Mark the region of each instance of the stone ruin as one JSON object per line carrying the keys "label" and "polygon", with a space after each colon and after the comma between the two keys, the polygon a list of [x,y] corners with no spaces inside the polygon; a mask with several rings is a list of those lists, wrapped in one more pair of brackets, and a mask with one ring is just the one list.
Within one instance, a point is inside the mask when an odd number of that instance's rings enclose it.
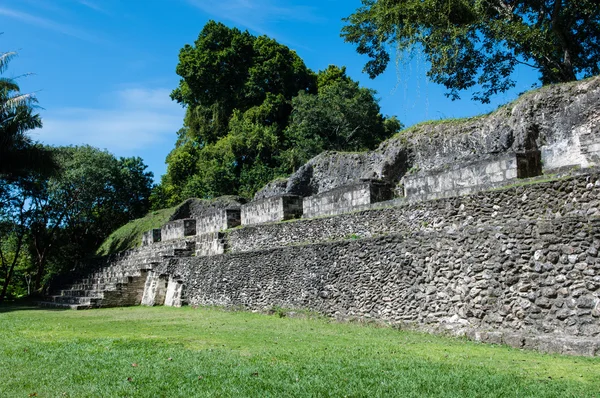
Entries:
{"label": "stone ruin", "polygon": [[134,305],[214,305],[243,307],[253,311],[278,307],[311,309],[339,319],[374,319],[419,330],[465,335],[476,340],[568,354],[600,355],[600,90],[600,77],[567,85],[554,86],[533,92],[488,116],[459,123],[426,124],[391,139],[373,151],[361,154],[322,153],[290,177],[267,185],[249,204],[227,199],[218,206],[193,209],[195,201],[186,202],[174,220],[143,235],[141,247],[94,260],[44,304],[83,308]]}

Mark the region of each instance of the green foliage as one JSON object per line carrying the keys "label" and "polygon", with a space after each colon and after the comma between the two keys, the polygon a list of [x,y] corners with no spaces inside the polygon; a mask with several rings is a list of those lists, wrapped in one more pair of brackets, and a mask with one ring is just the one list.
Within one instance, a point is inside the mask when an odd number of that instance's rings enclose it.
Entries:
{"label": "green foliage", "polygon": [[430,66],[427,76],[447,88],[449,98],[459,98],[459,92],[477,86],[481,88],[473,94],[473,99],[488,103],[491,96],[509,89],[515,84],[511,76],[516,64],[526,64],[538,70],[542,84],[565,82],[600,73],[600,9],[596,0],[560,1],[523,0],[519,1],[495,0],[362,0],[363,5],[347,19],[341,34],[346,41],[355,44],[358,52],[371,58],[365,65],[365,71],[373,78],[384,72],[390,60],[389,47],[394,46],[398,52],[422,52]]}
{"label": "green foliage", "polygon": [[109,153],[89,146],[50,148],[61,167],[62,172],[49,178],[38,177],[30,179],[26,202],[29,216],[28,239],[31,256],[35,265],[33,290],[37,291],[43,287],[53,275],[69,269],[75,263],[92,254],[109,233],[131,219],[143,216],[148,211],[152,174],[144,171],[146,167],[140,158],[125,158],[117,159]]}
{"label": "green foliage", "polygon": [[28,131],[42,127],[41,117],[35,111],[36,98],[31,94],[21,93],[19,86],[15,80],[4,76],[9,62],[17,54],[13,52],[0,53],[0,182],[22,178],[34,173],[49,175],[57,171],[57,165],[53,160],[51,152],[34,142],[28,134]]}
{"label": "green foliage", "polygon": [[178,88],[172,92],[172,98],[187,107],[184,128],[179,132],[176,146],[167,158],[168,172],[154,190],[151,199],[153,209],[172,206],[189,197],[208,198],[224,195],[238,195],[250,197],[272,179],[289,174],[310,158],[327,149],[356,150],[371,148],[385,138],[394,134],[401,125],[395,118],[385,119],[380,114],[374,91],[362,88],[345,74],[345,68],[331,66],[316,75],[308,69],[294,51],[265,36],[255,37],[246,32],[211,21],[204,27],[194,45],[187,45],[181,50],[177,72],[182,78]]}
{"label": "green foliage", "polygon": [[374,90],[359,87],[358,83],[351,80],[345,73],[345,68],[330,67],[324,71],[320,72],[318,77],[319,85],[317,95],[301,93],[291,101],[293,109],[290,121],[285,133],[287,138],[291,143],[294,156],[293,169],[297,168],[313,157],[325,150],[346,151],[360,151],[374,148],[380,142],[396,133],[402,126],[396,118],[386,119],[379,113],[380,109],[376,99]]}
{"label": "green foliage", "polygon": [[218,309],[154,307],[137,307],[82,311],[55,311],[2,306],[0,312],[0,368],[10,370],[10,375],[0,383],[0,396],[81,397],[266,397],[310,396],[391,397],[595,397],[600,394],[600,359],[542,354],[363,324],[343,324],[312,317],[301,318],[270,316],[245,312],[226,312]]}
{"label": "green foliage", "polygon": [[105,239],[96,252],[96,255],[103,256],[134,248],[140,246],[143,233],[152,229],[159,228],[169,221],[170,218],[176,210],[177,206],[169,208],[150,212],[141,218],[130,221],[114,231]]}
{"label": "green foliage", "polygon": [[190,130],[186,133],[197,143],[201,145],[213,143],[227,134],[230,120],[235,110],[243,112],[253,107],[261,105],[269,93],[289,100],[300,91],[315,91],[315,77],[294,51],[265,36],[255,37],[246,31],[242,32],[236,28],[231,29],[220,23],[209,21],[200,33],[194,45],[186,45],[180,52],[176,73],[182,77],[178,88],[172,92],[171,97],[188,108],[184,125]]}

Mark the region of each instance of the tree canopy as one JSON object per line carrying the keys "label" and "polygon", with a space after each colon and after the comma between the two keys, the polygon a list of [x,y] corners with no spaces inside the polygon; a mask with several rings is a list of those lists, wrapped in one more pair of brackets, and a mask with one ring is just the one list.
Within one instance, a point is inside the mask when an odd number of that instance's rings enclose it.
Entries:
{"label": "tree canopy", "polygon": [[44,147],[43,149],[52,153],[53,157],[60,167],[60,171],[50,176],[32,173],[25,177],[3,181],[0,177],[0,184],[5,188],[0,195],[0,201],[5,204],[0,209],[0,281],[2,285],[0,292],[0,302],[10,286],[17,287],[24,281],[11,282],[20,262],[25,264],[21,271],[31,277],[31,291],[38,291],[46,284],[51,276],[71,267],[78,261],[92,254],[106,237],[114,230],[130,220],[144,216],[148,210],[153,174],[144,170],[146,166],[139,157],[117,159],[110,153],[88,146],[74,147]]}
{"label": "tree canopy", "polygon": [[459,98],[459,92],[477,86],[481,88],[473,93],[473,99],[488,103],[491,96],[513,87],[515,83],[511,76],[517,64],[526,64],[538,70],[542,84],[566,82],[600,73],[600,8],[595,0],[362,0],[363,5],[345,20],[342,35],[346,41],[355,44],[358,53],[367,55],[370,59],[365,66],[365,71],[373,78],[384,72],[390,60],[389,48],[393,46],[400,52],[422,51],[431,66],[427,74],[434,82],[444,85],[448,90],[447,95],[454,99]]}
{"label": "tree canopy", "polygon": [[207,198],[231,194],[249,197],[273,178],[288,174],[312,157],[324,150],[358,150],[371,148],[400,128],[400,124],[395,118],[387,119],[382,116],[374,91],[362,87],[346,75],[345,68],[332,66],[317,74],[311,71],[294,51],[266,36],[257,37],[211,20],[201,31],[194,45],[186,45],[180,51],[177,73],[183,78],[170,96],[187,108],[183,127],[179,132],[175,147],[167,157],[168,171],[153,193],[152,199],[154,208],[170,206],[189,197]]}

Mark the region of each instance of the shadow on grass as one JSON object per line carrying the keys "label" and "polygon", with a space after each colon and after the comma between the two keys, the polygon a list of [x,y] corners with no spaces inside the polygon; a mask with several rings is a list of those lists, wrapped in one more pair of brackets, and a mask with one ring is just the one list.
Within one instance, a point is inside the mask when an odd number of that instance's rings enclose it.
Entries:
{"label": "shadow on grass", "polygon": [[46,311],[59,311],[72,310],[68,308],[54,308],[42,307],[38,305],[38,302],[43,300],[41,299],[36,299],[28,298],[26,299],[11,300],[0,303],[0,314],[5,313],[17,311],[37,311],[41,310]]}

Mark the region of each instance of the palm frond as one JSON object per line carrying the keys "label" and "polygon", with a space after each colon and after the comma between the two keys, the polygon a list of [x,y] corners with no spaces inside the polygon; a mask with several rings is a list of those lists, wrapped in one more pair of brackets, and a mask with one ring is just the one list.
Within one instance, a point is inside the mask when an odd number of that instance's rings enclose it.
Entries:
{"label": "palm frond", "polygon": [[5,52],[0,54],[0,73],[3,73],[6,69],[10,60],[16,56],[18,54],[17,53],[13,51],[11,52]]}

